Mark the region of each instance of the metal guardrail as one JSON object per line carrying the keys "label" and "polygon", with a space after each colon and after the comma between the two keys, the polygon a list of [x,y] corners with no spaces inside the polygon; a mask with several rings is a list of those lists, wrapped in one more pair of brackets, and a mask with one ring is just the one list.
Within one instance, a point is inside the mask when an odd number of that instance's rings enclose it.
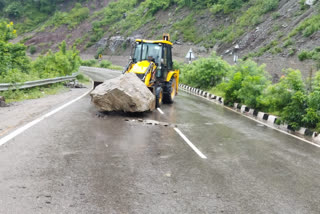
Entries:
{"label": "metal guardrail", "polygon": [[22,83],[14,83],[16,84],[8,83],[0,83],[0,91],[5,91],[13,89],[25,89],[40,86],[52,84],[66,81],[73,80],[74,80],[79,73],[74,73],[73,75],[69,76],[59,77],[55,78],[38,80],[34,81],[30,81]]}

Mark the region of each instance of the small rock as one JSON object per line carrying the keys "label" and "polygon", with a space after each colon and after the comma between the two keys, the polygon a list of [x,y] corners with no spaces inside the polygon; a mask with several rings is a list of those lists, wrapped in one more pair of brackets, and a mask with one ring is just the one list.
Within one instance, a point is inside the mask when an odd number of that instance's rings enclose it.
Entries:
{"label": "small rock", "polygon": [[2,96],[0,96],[0,107],[8,107],[9,105],[5,103],[5,98]]}

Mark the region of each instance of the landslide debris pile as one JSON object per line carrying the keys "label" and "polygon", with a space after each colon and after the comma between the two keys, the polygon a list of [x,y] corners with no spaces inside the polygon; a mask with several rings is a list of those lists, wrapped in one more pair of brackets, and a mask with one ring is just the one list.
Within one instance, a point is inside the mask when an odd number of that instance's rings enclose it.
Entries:
{"label": "landslide debris pile", "polygon": [[127,73],[125,74],[113,79],[107,80],[102,84],[96,87],[91,93],[92,101],[95,105],[100,111],[106,111],[110,112],[113,111],[136,112],[142,112],[151,111],[155,109],[155,96],[137,76],[136,74],[132,73]]}

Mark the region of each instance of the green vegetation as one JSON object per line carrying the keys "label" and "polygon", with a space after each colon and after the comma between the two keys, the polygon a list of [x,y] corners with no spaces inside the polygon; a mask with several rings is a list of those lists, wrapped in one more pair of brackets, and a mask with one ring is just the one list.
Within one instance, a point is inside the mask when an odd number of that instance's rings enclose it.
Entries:
{"label": "green vegetation", "polygon": [[31,55],[32,53],[32,55],[36,53],[37,50],[35,46],[34,47],[33,45],[29,47],[29,51]]}
{"label": "green vegetation", "polygon": [[102,60],[100,63],[100,67],[103,68],[110,68],[110,67],[112,64],[110,61],[106,60]]}
{"label": "green vegetation", "polygon": [[[48,52],[45,56],[41,56],[33,62],[26,55],[26,47],[22,44],[13,44],[8,42],[8,40],[14,38],[16,35],[16,31],[12,23],[0,22],[0,83],[22,83],[26,81],[69,75],[77,71],[80,65],[80,59],[78,55],[78,51],[73,47],[69,51],[64,41],[59,47],[61,49],[56,53]],[[25,99],[31,99],[40,97],[49,94],[57,93],[62,88],[61,84],[52,85],[43,87],[38,87],[25,90],[11,90],[0,93],[5,97],[8,102],[19,101]]]}
{"label": "green vegetation", "polygon": [[90,79],[86,76],[82,74],[78,74],[76,77],[77,80],[81,83],[86,83],[90,82]]}
{"label": "green vegetation", "polygon": [[[75,26],[84,19],[88,17],[89,13],[89,8],[79,8],[81,7],[80,3],[84,2],[86,0],[73,0],[66,2],[62,0],[36,0],[38,1],[30,0],[0,0],[0,18],[4,17],[16,20],[20,20],[16,27],[20,33],[31,31],[37,28],[41,24],[54,14],[61,3],[70,4],[68,3],[78,2],[72,10],[67,13],[63,13],[57,12],[57,15],[53,15],[56,19],[58,15],[62,20],[54,19],[59,22],[53,24],[56,25],[60,24],[67,24],[71,28]],[[53,26],[52,17],[49,21],[48,25],[51,23]]]}
{"label": "green vegetation", "polygon": [[9,76],[11,76],[13,80],[20,77],[25,75],[25,74],[31,67],[30,60],[26,56],[25,51],[26,53],[26,47],[21,44],[13,44],[8,42],[8,40],[13,39],[16,35],[16,31],[14,28],[13,23],[0,22],[0,78],[0,82],[3,82]]}
{"label": "green vegetation", "polygon": [[209,58],[196,60],[191,65],[174,64],[182,71],[181,78],[181,82],[191,86],[201,88],[217,95],[223,96],[227,105],[233,105],[235,102],[243,104],[261,111],[277,114],[280,118],[278,122],[289,124],[295,131],[302,126],[320,131],[320,71],[311,79],[312,85],[308,90],[302,78],[300,71],[291,69],[285,70],[283,75],[278,83],[272,84],[269,76],[263,66],[259,66],[254,62],[250,60],[242,61],[238,64],[233,66],[229,65],[219,57],[213,55]]}
{"label": "green vegetation", "polygon": [[300,23],[289,35],[289,37],[292,37],[298,34],[301,34],[306,37],[310,37],[311,35],[319,30],[320,30],[320,13],[318,13]]}
{"label": "green vegetation", "polygon": [[72,9],[68,12],[59,12],[59,11],[54,14],[53,17],[48,20],[41,28],[41,30],[45,30],[48,27],[54,26],[53,31],[62,25],[67,25],[69,29],[72,29],[79,25],[82,22],[89,17],[90,12],[89,8],[85,7],[82,7],[80,3],[76,3],[74,8]]}
{"label": "green vegetation", "polygon": [[[184,41],[191,41],[195,43],[201,42],[200,41],[201,39],[202,38],[197,35],[195,24],[194,14],[191,14],[184,19],[175,23],[172,28],[171,32],[172,38],[173,40],[177,40],[178,36],[176,35],[180,34],[177,32],[181,32],[183,37]],[[187,26],[189,27],[186,27]]]}
{"label": "green vegetation", "polygon": [[214,54],[209,58],[202,58],[189,65],[186,65],[182,74],[180,78],[185,82],[195,87],[202,87],[204,86],[209,87],[213,87],[220,83],[222,79],[226,77],[227,73],[230,69],[230,66],[224,61],[219,57],[218,57]]}
{"label": "green vegetation", "polygon": [[300,52],[298,55],[299,60],[302,61],[309,59],[311,59],[315,61],[316,61],[317,65],[317,68],[320,69],[320,45],[318,48],[317,46],[314,50],[310,51],[306,51],[306,50]]}
{"label": "green vegetation", "polygon": [[3,96],[6,98],[6,102],[8,103],[22,101],[22,100],[35,99],[47,96],[47,95],[51,95],[66,91],[67,91],[66,87],[64,87],[62,83],[58,83],[49,85],[46,86],[36,87],[28,89],[20,90],[12,90],[1,92],[1,96]]}
{"label": "green vegetation", "polygon": [[94,67],[106,68],[114,70],[123,70],[123,67],[121,66],[113,65],[110,61],[106,60],[102,60],[100,63],[98,60],[92,59],[94,60],[87,60],[81,61],[81,65],[83,66]]}
{"label": "green vegetation", "polygon": [[245,60],[252,57],[257,57],[261,56],[265,53],[271,50],[272,49],[276,51],[275,48],[278,44],[278,41],[274,40],[272,41],[268,44],[262,47],[256,52],[252,52],[242,58]]}
{"label": "green vegetation", "polygon": [[61,49],[56,53],[52,53],[50,50],[45,56],[41,56],[31,64],[32,68],[30,73],[31,75],[41,79],[46,78],[53,78],[53,77],[70,75],[73,73],[78,71],[80,64],[80,59],[79,54],[75,47],[69,50],[67,49],[65,41],[64,43],[63,41],[59,47]]}
{"label": "green vegetation", "polygon": [[[172,6],[177,6],[177,10],[183,7],[190,7],[191,13],[183,19],[173,24],[171,31],[173,41],[179,39],[180,34],[184,41],[190,41],[196,43],[204,41],[209,41],[213,44],[218,40],[225,42],[230,42],[242,35],[248,28],[251,29],[261,22],[264,14],[274,10],[278,7],[279,0],[220,0],[207,0],[203,1],[197,0],[167,0],[159,1],[147,0],[143,1],[133,0],[120,0],[110,3],[107,7],[94,14],[91,18],[96,20],[93,23],[92,32],[89,43],[86,45],[89,47],[102,38],[106,31],[113,33],[118,32],[126,36],[131,35],[133,31],[137,30],[144,25],[153,21],[155,13],[160,10],[165,10]],[[198,28],[195,24],[195,18],[200,10],[211,8],[212,13],[218,16],[221,13],[234,13],[238,16],[232,24],[227,26],[223,25],[216,29],[207,37],[199,36]],[[149,35],[153,35],[152,30]],[[185,26],[189,26],[187,29]]]}
{"label": "green vegetation", "polygon": [[81,66],[84,66],[93,67],[97,64],[97,60],[93,59],[91,60],[81,60]]}

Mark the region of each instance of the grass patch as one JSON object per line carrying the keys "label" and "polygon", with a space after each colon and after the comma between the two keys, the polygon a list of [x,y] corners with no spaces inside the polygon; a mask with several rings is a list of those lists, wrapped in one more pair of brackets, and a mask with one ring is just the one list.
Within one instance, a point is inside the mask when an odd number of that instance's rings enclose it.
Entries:
{"label": "grass patch", "polygon": [[300,23],[296,28],[289,33],[289,37],[291,37],[301,34],[305,37],[309,37],[320,29],[320,13],[318,13]]}
{"label": "grass patch", "polygon": [[48,27],[54,26],[53,31],[54,31],[59,27],[64,24],[67,25],[70,30],[73,29],[89,17],[90,12],[89,8],[85,7],[82,7],[81,3],[76,3],[75,7],[68,12],[57,12],[42,26],[40,30],[43,31]]}
{"label": "grass patch", "polygon": [[97,60],[94,59],[90,60],[82,60],[81,63],[82,66],[93,67],[107,68],[113,70],[123,70],[123,67],[122,66],[114,65],[109,61],[107,60],[103,60],[100,62]]}
{"label": "grass patch", "polygon": [[83,83],[85,84],[90,82],[90,80],[86,75],[82,74],[78,74],[76,77],[76,80],[77,78],[78,82]]}
{"label": "grass patch", "polygon": [[3,92],[0,93],[0,95],[5,97],[7,103],[17,102],[25,100],[34,99],[36,99],[50,95],[58,94],[59,93],[68,91],[68,89],[62,85],[64,84],[62,83],[55,83],[57,84],[53,84],[45,86],[36,87],[28,89],[18,90],[11,90]]}

